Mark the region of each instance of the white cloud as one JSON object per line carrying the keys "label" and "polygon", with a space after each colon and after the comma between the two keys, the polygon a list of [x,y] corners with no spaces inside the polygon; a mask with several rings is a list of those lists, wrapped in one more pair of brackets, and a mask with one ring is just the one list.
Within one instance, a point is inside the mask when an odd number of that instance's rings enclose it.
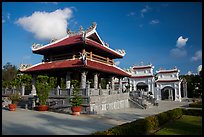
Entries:
{"label": "white cloud", "polygon": [[147,5],[146,4],[145,8],[143,8],[140,12],[142,17],[144,17],[144,13],[148,12],[151,8]]}
{"label": "white cloud", "polygon": [[159,20],[157,19],[150,21],[150,24],[158,24],[159,22]]}
{"label": "white cloud", "polygon": [[40,40],[49,40],[54,38],[59,39],[67,35],[66,33],[67,29],[68,21],[72,16],[72,10],[69,8],[64,8],[63,10],[59,9],[55,11],[51,12],[42,12],[38,11],[34,12],[31,16],[19,18],[15,23],[19,24],[21,26],[27,31],[34,33],[35,37],[36,38]]}
{"label": "white cloud", "polygon": [[183,57],[187,55],[187,51],[184,49],[175,48],[170,51],[171,56],[176,57],[176,58]]}
{"label": "white cloud", "polygon": [[191,61],[196,61],[202,59],[202,51],[200,50],[198,51],[197,51],[193,57],[192,56]]}
{"label": "white cloud", "polygon": [[185,39],[181,36],[177,39],[177,44],[175,45],[179,48],[181,48],[185,46],[187,41],[188,41],[188,38],[185,38]]}
{"label": "white cloud", "polygon": [[115,64],[117,66],[119,66],[120,62],[121,61],[116,61]]}

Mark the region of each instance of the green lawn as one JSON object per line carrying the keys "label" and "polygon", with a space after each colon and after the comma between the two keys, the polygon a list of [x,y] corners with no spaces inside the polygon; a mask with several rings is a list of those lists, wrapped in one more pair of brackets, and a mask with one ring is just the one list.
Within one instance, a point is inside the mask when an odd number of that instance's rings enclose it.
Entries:
{"label": "green lawn", "polygon": [[165,125],[164,126],[163,128],[155,133],[155,135],[202,135],[202,117],[200,116],[195,116],[183,115],[182,118],[173,122],[171,122]]}

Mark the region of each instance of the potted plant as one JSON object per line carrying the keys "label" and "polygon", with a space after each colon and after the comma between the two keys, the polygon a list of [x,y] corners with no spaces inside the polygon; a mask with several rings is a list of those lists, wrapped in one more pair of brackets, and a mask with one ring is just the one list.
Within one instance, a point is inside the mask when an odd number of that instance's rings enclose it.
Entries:
{"label": "potted plant", "polygon": [[21,99],[21,94],[20,96],[19,92],[17,92],[9,94],[8,98],[9,98],[10,101],[11,99],[11,104],[8,105],[10,111],[15,111],[16,110],[16,106],[17,102]]}
{"label": "potted plant", "polygon": [[71,96],[70,99],[71,107],[72,115],[80,115],[81,110],[82,106],[81,108],[82,101],[82,97],[79,92],[80,92],[79,89],[80,91],[79,86],[79,82],[76,80],[72,80],[71,82],[73,86],[72,98]]}
{"label": "potted plant", "polygon": [[51,88],[47,81],[48,81],[49,77],[48,76],[44,76],[40,75],[37,77],[36,87],[37,91],[37,96],[39,99],[39,105],[37,106],[37,110],[40,111],[47,111],[49,108],[47,104],[47,100],[49,97],[49,93]]}

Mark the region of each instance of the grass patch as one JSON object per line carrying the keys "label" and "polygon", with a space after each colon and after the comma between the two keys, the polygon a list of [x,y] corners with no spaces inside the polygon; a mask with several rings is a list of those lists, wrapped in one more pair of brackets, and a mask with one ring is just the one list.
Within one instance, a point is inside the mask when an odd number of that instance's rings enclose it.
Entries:
{"label": "grass patch", "polygon": [[183,115],[180,119],[172,122],[170,122],[164,125],[162,129],[156,132],[155,135],[202,135],[202,117],[200,116],[195,116]]}

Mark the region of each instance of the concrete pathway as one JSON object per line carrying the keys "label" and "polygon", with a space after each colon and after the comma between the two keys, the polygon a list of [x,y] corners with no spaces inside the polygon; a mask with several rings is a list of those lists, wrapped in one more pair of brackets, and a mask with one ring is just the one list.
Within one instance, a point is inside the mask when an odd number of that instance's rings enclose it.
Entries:
{"label": "concrete pathway", "polygon": [[145,110],[141,109],[131,108],[120,110],[116,110],[108,112],[102,114],[90,115],[82,114],[79,116],[73,116],[69,114],[65,114],[52,112],[40,112],[31,110],[27,110],[19,108],[14,112],[2,109],[2,135],[87,135],[97,131],[102,131],[115,126],[138,119],[142,118],[162,112],[178,107],[185,106],[191,102],[180,102],[160,101],[158,107],[154,106]]}

